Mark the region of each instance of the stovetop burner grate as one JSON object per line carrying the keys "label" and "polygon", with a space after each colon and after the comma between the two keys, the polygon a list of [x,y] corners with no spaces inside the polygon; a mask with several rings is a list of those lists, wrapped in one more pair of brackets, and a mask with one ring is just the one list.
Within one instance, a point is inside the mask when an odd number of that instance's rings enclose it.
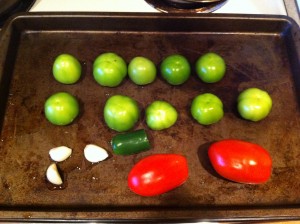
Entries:
{"label": "stovetop burner grate", "polygon": [[228,0],[223,0],[218,2],[208,3],[195,3],[189,4],[181,3],[177,2],[177,3],[167,0],[166,1],[160,0],[145,0],[147,3],[156,9],[162,12],[169,13],[207,13],[212,12],[222,7],[227,1]]}

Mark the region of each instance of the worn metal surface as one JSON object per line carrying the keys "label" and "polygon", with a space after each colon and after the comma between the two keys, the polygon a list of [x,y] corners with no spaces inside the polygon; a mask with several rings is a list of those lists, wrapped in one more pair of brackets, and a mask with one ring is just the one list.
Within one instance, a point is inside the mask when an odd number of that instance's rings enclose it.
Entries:
{"label": "worn metal surface", "polygon": [[[300,152],[299,67],[299,29],[285,17],[216,15],[197,15],[180,17],[176,15],[138,14],[40,14],[36,13],[18,17],[5,26],[1,34],[0,79],[0,114],[2,119],[0,145],[0,213],[3,220],[9,218],[88,219],[151,218],[215,219],[253,219],[292,218],[299,217],[300,207]],[[135,85],[128,78],[117,88],[100,87],[92,78],[92,63],[98,54],[109,51],[118,53],[128,62],[135,56],[144,56],[153,60],[158,67],[163,58],[171,54],[179,53],[187,57],[194,69],[194,61],[205,52],[213,51],[223,56],[227,64],[227,71],[223,80],[215,84],[203,84],[194,73],[186,83],[180,86],[169,86],[159,75],[154,83],[143,87]],[[126,156],[117,156],[112,153],[110,141],[116,132],[109,130],[104,123],[102,115],[103,106],[108,97],[115,94],[123,94],[135,98],[142,109],[154,100],[166,100],[175,106],[179,113],[179,118],[175,126],[163,131],[152,131],[147,128],[143,115],[135,129],[145,128],[150,136],[152,149],[136,155]],[[213,170],[207,158],[207,148],[211,142],[228,138],[236,138],[260,144],[270,152],[273,160],[273,171],[271,179],[266,184],[258,185],[239,184],[222,179]],[[127,186],[127,175],[134,164],[144,157],[156,153],[178,153],[187,157],[190,174],[186,183],[173,191],[157,197],[141,197],[131,192]],[[81,103],[81,115],[72,125],[61,127],[52,125],[44,118],[43,107],[46,97],[58,91],[67,91],[77,96]],[[265,120],[255,123],[241,119],[236,110],[236,99],[240,91],[248,87],[257,87],[268,91],[273,100],[272,112]],[[208,91],[219,96],[224,103],[225,115],[219,123],[207,127],[196,124],[188,110],[194,96]],[[56,82],[52,77],[51,68],[55,57],[62,53],[70,53],[77,57],[83,65],[83,77],[76,85],[64,85]],[[66,181],[63,190],[53,190],[45,180],[45,171],[51,162],[48,155],[49,149],[63,144],[74,149],[71,158],[59,164]],[[84,159],[83,152],[85,145],[91,143],[104,147],[111,153],[110,158],[99,164],[91,165]]]}

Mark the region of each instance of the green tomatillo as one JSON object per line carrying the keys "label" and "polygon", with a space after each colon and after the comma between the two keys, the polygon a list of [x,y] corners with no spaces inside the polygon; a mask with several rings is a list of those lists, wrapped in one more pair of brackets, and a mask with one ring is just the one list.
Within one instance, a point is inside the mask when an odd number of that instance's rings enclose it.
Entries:
{"label": "green tomatillo", "polygon": [[151,83],[155,80],[157,71],[156,72],[156,67],[154,63],[149,59],[144,57],[139,56],[134,58],[130,61],[130,62],[128,66],[128,73],[129,77],[135,84],[140,85],[146,85]]}
{"label": "green tomatillo", "polygon": [[52,95],[48,98],[47,99],[44,105],[44,112],[47,119],[47,120],[53,124],[58,125],[67,125],[73,122],[74,119],[78,116],[79,112],[79,103],[77,99],[72,95],[66,92],[59,92]]}
{"label": "green tomatillo", "polygon": [[127,96],[121,95],[114,95],[109,98],[106,102],[105,106],[104,107],[104,119],[108,127],[119,132],[127,131],[133,128],[136,123],[139,119],[140,115],[140,111],[138,105],[138,103],[133,99]]}
{"label": "green tomatillo", "polygon": [[80,62],[72,55],[68,54],[62,54],[58,56],[57,56],[53,64],[52,70],[54,78],[59,82],[63,84],[73,84],[77,82],[80,79],[81,75],[81,70],[82,70]]}
{"label": "green tomatillo", "polygon": [[267,117],[271,110],[272,106],[272,100],[270,96],[266,91],[256,88],[248,88],[240,93],[237,100],[238,106],[237,104],[239,114],[245,119],[247,120],[254,121],[259,121]]}
{"label": "green tomatillo", "polygon": [[178,114],[175,108],[169,103],[165,101],[158,100],[151,103],[146,109],[146,122],[149,128],[153,130],[161,130],[166,129],[170,127],[176,123],[178,116]]}
{"label": "green tomatillo", "polygon": [[214,83],[219,81],[224,77],[226,70],[226,65],[224,59],[219,55],[215,53],[211,52],[205,54],[198,58],[198,59],[195,66],[196,68],[196,72],[198,76],[203,82],[208,83]]}
{"label": "green tomatillo", "polygon": [[223,118],[224,113],[223,108],[223,104],[221,100],[215,95],[210,93],[205,93],[199,95],[193,99],[191,107],[191,113],[193,118],[203,125],[209,125],[215,123],[219,121]]}
{"label": "green tomatillo", "polygon": [[100,55],[96,58],[93,64],[93,76],[97,83],[103,86],[111,87],[115,87],[119,85],[127,75],[127,65],[123,58],[116,54],[117,53],[108,52]]}
{"label": "green tomatillo", "polygon": [[190,76],[191,70],[190,65],[187,59],[183,56],[178,54],[174,54],[167,57],[163,60],[160,67],[160,71],[162,76],[169,84],[174,85],[180,85],[187,81]]}

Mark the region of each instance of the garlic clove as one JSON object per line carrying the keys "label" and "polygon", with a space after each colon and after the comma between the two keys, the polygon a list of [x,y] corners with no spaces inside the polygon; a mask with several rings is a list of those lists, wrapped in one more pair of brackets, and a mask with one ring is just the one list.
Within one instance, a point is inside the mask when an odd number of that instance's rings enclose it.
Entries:
{"label": "garlic clove", "polygon": [[46,176],[49,182],[55,185],[59,185],[63,184],[63,182],[58,170],[57,165],[54,163],[53,163],[47,168],[46,175]]}
{"label": "garlic clove", "polygon": [[60,147],[52,148],[49,152],[49,154],[52,160],[57,162],[61,162],[65,160],[69,157],[70,157],[72,153],[72,149],[69,148],[65,146],[58,146]]}
{"label": "garlic clove", "polygon": [[92,163],[96,163],[104,160],[109,156],[106,150],[96,145],[92,144],[88,144],[84,149],[84,155],[87,160]]}

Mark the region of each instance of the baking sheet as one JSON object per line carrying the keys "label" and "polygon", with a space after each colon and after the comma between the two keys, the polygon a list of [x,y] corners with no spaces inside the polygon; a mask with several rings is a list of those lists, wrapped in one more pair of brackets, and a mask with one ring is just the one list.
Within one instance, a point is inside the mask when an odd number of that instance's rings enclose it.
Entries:
{"label": "baking sheet", "polygon": [[[0,220],[84,219],[89,220],[147,219],[162,220],[226,220],[289,219],[300,218],[300,175],[298,169],[300,164],[299,81],[299,27],[287,17],[281,16],[214,15],[142,14],[123,13],[83,14],[29,13],[17,16],[4,26],[0,38],[0,114],[1,118],[0,159]],[[101,87],[93,79],[91,70],[94,59],[102,52],[114,52],[120,55],[128,62],[135,56],[149,57],[158,66],[162,59],[171,54],[178,53],[186,56],[192,65],[200,55],[212,51],[223,56],[227,64],[227,74],[221,82],[214,84],[204,84],[194,75],[182,86],[169,86],[159,76],[154,83],[143,87],[135,85],[127,78],[118,88]],[[134,129],[145,128],[151,138],[152,150],[126,157],[114,155],[111,149],[110,140],[116,133],[105,126],[102,116],[103,106],[108,97],[115,94],[125,94],[137,100],[142,109],[154,100],[165,100],[173,104],[179,112],[179,118],[175,126],[163,131],[151,131],[146,127],[144,116]],[[273,160],[272,178],[266,184],[258,185],[239,184],[222,179],[213,170],[207,158],[207,149],[210,143],[227,138],[235,138],[260,144],[270,152]],[[177,153],[186,156],[189,166],[189,178],[185,184],[172,191],[157,197],[142,197],[134,194],[127,188],[127,174],[136,162],[148,155],[157,153]],[[79,98],[82,110],[80,117],[71,125],[63,127],[52,126],[44,117],[43,106],[46,98],[57,91],[67,91]],[[241,119],[236,112],[236,99],[240,91],[249,87],[259,87],[269,92],[273,100],[272,112],[265,120],[255,123]],[[198,124],[190,117],[189,106],[196,95],[209,91],[219,96],[224,104],[225,116],[219,123],[205,127]],[[70,53],[77,57],[83,65],[83,77],[76,85],[62,85],[53,79],[51,71],[54,58],[61,53]],[[65,175],[66,183],[62,190],[54,190],[46,183],[45,172],[51,162],[48,155],[49,149],[63,144],[73,149],[72,157],[58,165]],[[91,143],[104,147],[110,152],[110,158],[100,164],[92,165],[86,162],[83,155],[84,146]]]}

